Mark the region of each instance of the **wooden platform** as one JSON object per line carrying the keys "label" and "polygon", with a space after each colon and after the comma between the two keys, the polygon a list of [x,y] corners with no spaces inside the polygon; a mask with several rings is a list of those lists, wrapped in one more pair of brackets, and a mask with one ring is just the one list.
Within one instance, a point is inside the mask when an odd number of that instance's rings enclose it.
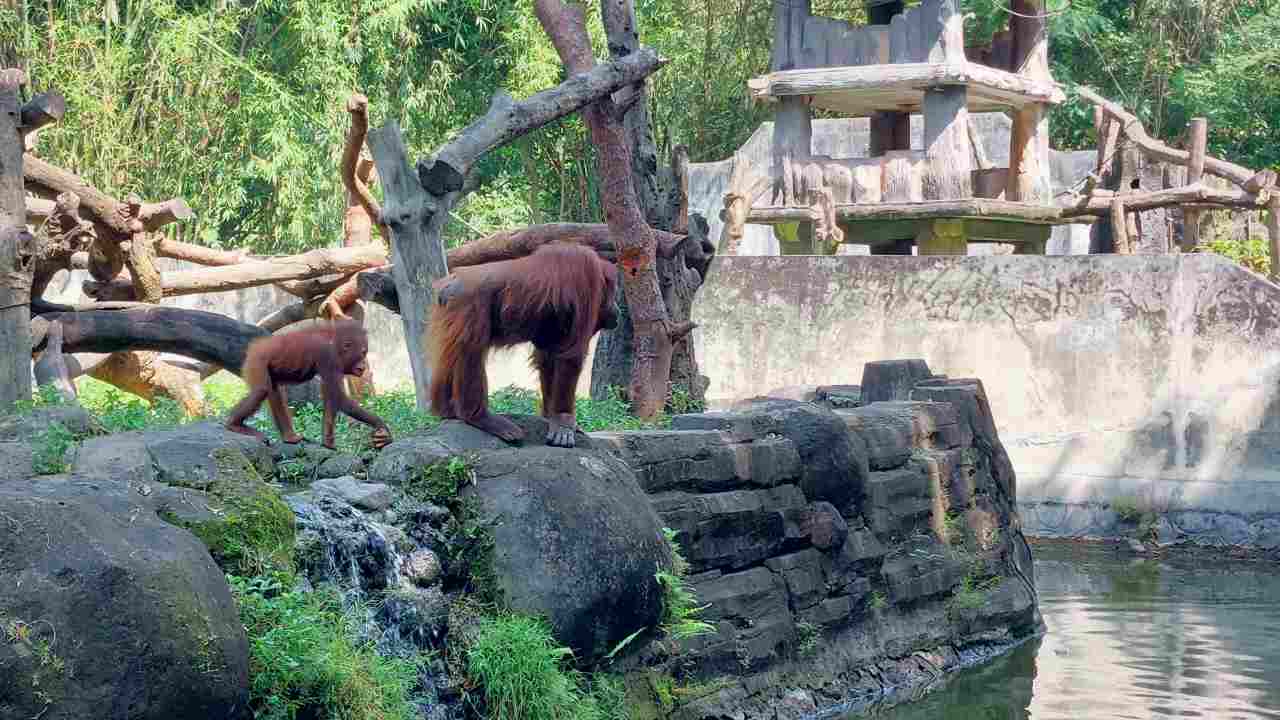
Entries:
{"label": "wooden platform", "polygon": [[753,99],[770,102],[786,96],[809,96],[813,106],[855,117],[868,116],[877,111],[921,112],[925,92],[930,88],[946,86],[966,86],[968,90],[968,109],[972,112],[1002,111],[1020,108],[1031,103],[1059,104],[1066,98],[1059,86],[975,63],[904,63],[818,68],[780,71],[748,80]]}
{"label": "wooden platform", "polygon": [[[981,219],[1026,224],[1050,225],[1093,222],[1093,217],[1065,216],[1062,207],[984,198],[974,198],[969,200],[842,204],[836,205],[836,215],[840,222],[952,219]],[[757,206],[750,209],[746,222],[756,224],[772,224],[814,220],[817,212],[810,207],[781,207]]]}
{"label": "wooden platform", "polygon": [[[918,245],[922,254],[964,254],[967,242],[1014,244],[1020,254],[1042,254],[1053,225],[1073,223],[1091,223],[1093,218],[1067,217],[1059,207],[991,199],[972,199],[960,201],[933,201],[902,203],[846,204],[836,206],[837,221],[847,234],[844,243],[871,245],[873,253],[909,254],[912,244]],[[817,211],[806,207],[754,207],[748,212],[747,223],[771,225],[814,222],[818,220]]]}

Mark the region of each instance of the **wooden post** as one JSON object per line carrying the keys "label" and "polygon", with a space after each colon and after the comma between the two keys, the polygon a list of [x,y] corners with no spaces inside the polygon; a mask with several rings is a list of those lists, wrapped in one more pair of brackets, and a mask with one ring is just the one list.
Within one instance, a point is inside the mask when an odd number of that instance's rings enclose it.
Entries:
{"label": "wooden post", "polygon": [[964,47],[963,18],[959,6],[959,0],[923,0],[917,11],[920,15],[920,23],[922,31],[922,43],[925,50],[924,62],[935,63],[954,63],[958,64],[967,62]]}
{"label": "wooden post", "polygon": [[773,136],[773,177],[780,179],[781,204],[785,206],[798,206],[802,204],[802,190],[797,186],[795,174],[787,171],[789,165],[802,163],[810,157],[811,151],[812,130],[810,109],[806,97],[785,97],[775,106]]}
{"label": "wooden post", "polygon": [[924,143],[926,159],[922,184],[924,200],[966,199],[972,197],[972,150],[968,130],[967,88],[962,85],[928,89],[924,97]]}
{"label": "wooden post", "polygon": [[918,255],[967,255],[967,237],[964,219],[939,219],[924,223],[917,234],[916,241]]}
{"label": "wooden post", "polygon": [[[1047,108],[1040,104],[1028,104],[1013,114],[1013,127],[1011,132],[1010,169],[1006,191],[1006,200],[1043,203],[1048,202],[1051,191],[1046,178],[1049,158]],[[1048,62],[1048,41],[1044,15],[1045,11],[1045,0],[1012,0],[1010,26],[1013,47],[1012,68],[1015,73],[1037,80],[1051,81]]]}
{"label": "wooden post", "polygon": [[1270,253],[1270,277],[1273,282],[1280,282],[1280,195],[1273,193],[1268,202],[1267,227],[1269,237]]}
{"label": "wooden post", "polygon": [[874,25],[888,25],[894,16],[903,12],[905,5],[904,0],[868,0],[867,5],[867,9],[868,23]]}
{"label": "wooden post", "polygon": [[[1190,153],[1186,181],[1188,185],[1202,182],[1207,144],[1207,119],[1202,117],[1192,118],[1189,126],[1190,144]],[[1192,251],[1199,243],[1199,224],[1201,213],[1198,209],[1183,208],[1183,226],[1182,247],[1183,251]]]}
{"label": "wooden post", "polygon": [[0,69],[0,412],[10,411],[18,400],[30,400],[32,371],[29,308],[35,249],[35,238],[27,231],[23,171],[23,142],[20,124],[20,104],[19,89],[26,79],[22,71],[15,69]]}
{"label": "wooden post", "polygon": [[1131,250],[1125,209],[1122,197],[1118,195],[1111,201],[1111,221],[1113,236],[1113,253],[1118,254],[1130,254]]}
{"label": "wooden post", "polygon": [[869,157],[878,157],[891,150],[910,150],[910,114],[905,112],[881,111],[874,111],[870,120]]}

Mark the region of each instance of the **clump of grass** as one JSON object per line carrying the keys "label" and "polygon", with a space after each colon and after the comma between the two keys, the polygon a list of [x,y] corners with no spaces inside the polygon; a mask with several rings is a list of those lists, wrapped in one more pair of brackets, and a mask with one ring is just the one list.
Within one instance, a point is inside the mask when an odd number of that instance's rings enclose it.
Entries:
{"label": "clump of grass", "polygon": [[[604,720],[616,716],[619,688],[611,681],[595,682],[570,667],[571,649],[556,644],[548,624],[540,619],[517,615],[508,615],[485,620],[467,654],[467,673],[482,690],[485,717],[491,720]],[[616,705],[606,710],[601,697]]]}
{"label": "clump of grass", "polygon": [[797,651],[799,655],[804,656],[808,655],[815,651],[817,647],[817,643],[820,635],[818,627],[806,621],[799,621],[795,625],[797,644]]}
{"label": "clump of grass", "polygon": [[881,590],[874,590],[870,596],[869,605],[872,609],[877,611],[882,610],[887,607],[888,603],[886,595]]}
{"label": "clump of grass", "polygon": [[59,474],[68,471],[67,454],[76,441],[74,433],[62,423],[56,421],[49,424],[37,437],[32,449],[32,470],[39,475]]}
{"label": "clump of grass", "polygon": [[412,661],[381,656],[370,643],[357,641],[355,610],[344,610],[339,595],[328,588],[306,593],[290,590],[291,577],[275,574],[252,578],[228,576],[251,646],[251,703],[256,720],[293,720],[300,717],[339,718],[346,720],[407,720],[418,717],[411,697],[419,667]]}
{"label": "clump of grass", "polygon": [[974,573],[970,573],[963,579],[960,587],[951,598],[947,601],[945,609],[948,617],[954,619],[960,615],[980,608],[987,600],[989,593],[1003,582],[1003,576],[996,575],[980,579]]}
{"label": "clump of grass", "polygon": [[716,627],[697,618],[707,606],[698,604],[696,596],[687,581],[688,563],[681,553],[676,538],[676,531],[669,528],[663,528],[664,535],[671,548],[673,561],[671,571],[658,570],[656,577],[663,591],[663,616],[660,627],[664,633],[677,640],[716,632]]}
{"label": "clump of grass", "polygon": [[402,485],[403,492],[409,497],[419,501],[456,510],[459,500],[459,494],[464,486],[474,482],[474,474],[469,461],[465,456],[454,456],[446,460],[440,461],[421,469]]}

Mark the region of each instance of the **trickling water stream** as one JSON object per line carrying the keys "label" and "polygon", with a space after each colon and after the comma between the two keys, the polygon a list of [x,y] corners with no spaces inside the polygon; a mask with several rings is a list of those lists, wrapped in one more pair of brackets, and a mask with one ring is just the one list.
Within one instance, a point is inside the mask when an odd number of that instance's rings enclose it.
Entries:
{"label": "trickling water stream", "polygon": [[1232,720],[1239,718],[1280,718],[1280,566],[1191,557],[1158,560],[1133,558],[1107,546],[1036,545],[1036,583],[1048,634],[991,663],[959,673],[917,702],[870,713],[891,720],[987,719],[1078,720],[1181,717]]}

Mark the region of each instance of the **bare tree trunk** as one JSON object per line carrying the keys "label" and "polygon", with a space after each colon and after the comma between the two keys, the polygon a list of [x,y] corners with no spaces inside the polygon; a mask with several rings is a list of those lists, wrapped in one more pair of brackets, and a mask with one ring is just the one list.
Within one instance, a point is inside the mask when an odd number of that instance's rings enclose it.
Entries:
{"label": "bare tree trunk", "polygon": [[31,398],[30,312],[29,308],[36,239],[27,231],[23,173],[23,139],[19,122],[20,112],[19,89],[25,80],[24,74],[18,69],[0,69],[0,412],[11,410],[16,402]]}
{"label": "bare tree trunk", "polygon": [[[685,336],[692,327],[688,325],[673,328],[660,289],[657,275],[656,240],[637,204],[632,174],[632,152],[624,133],[621,113],[626,110],[605,97],[584,108],[583,116],[597,150],[597,167],[607,221],[619,252],[619,266],[634,333],[632,374],[629,389],[633,412],[641,418],[653,417],[665,407],[675,339]],[[587,73],[595,65],[586,28],[585,15],[581,6],[566,6],[559,0],[535,0],[535,12],[570,74]]]}
{"label": "bare tree trunk", "polygon": [[367,141],[386,197],[381,219],[390,232],[394,265],[393,270],[419,406],[426,408],[432,368],[429,364],[430,310],[435,303],[431,283],[448,273],[442,237],[450,212],[464,195],[471,168],[486,152],[573,112],[622,87],[636,83],[658,69],[665,62],[647,48],[624,59],[593,68],[571,77],[556,87],[517,102],[503,92],[494,96],[488,111],[430,157],[420,161],[415,168],[410,162],[398,125],[394,122],[368,133]]}

